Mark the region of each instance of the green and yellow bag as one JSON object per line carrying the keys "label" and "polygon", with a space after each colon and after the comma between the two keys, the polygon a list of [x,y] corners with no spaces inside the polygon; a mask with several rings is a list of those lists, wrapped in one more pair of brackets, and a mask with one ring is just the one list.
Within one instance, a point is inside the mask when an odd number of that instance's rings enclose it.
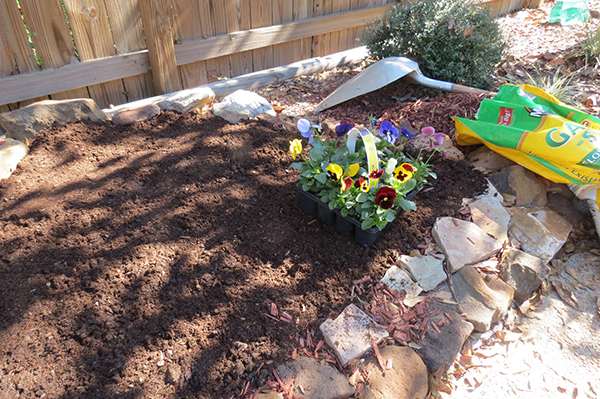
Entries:
{"label": "green and yellow bag", "polygon": [[588,114],[576,108],[567,105],[537,87],[526,85],[503,85],[493,100],[484,99],[479,108],[476,120],[454,117],[456,129],[456,139],[459,145],[469,145],[482,144],[538,174],[554,182],[568,184],[570,189],[581,199],[588,201],[597,229],[600,235],[600,118]]}
{"label": "green and yellow bag", "polygon": [[536,87],[527,85],[503,85],[493,100],[484,99],[480,106],[476,120],[454,117],[456,128],[456,138],[459,145],[483,144],[495,151],[554,182],[570,184],[579,184],[600,183],[600,130],[600,118],[588,114],[580,110],[567,105]]}

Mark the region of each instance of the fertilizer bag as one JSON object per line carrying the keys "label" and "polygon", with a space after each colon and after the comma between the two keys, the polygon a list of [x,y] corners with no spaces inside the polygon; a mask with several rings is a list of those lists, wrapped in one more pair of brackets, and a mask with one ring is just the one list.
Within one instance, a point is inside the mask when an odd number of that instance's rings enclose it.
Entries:
{"label": "fertilizer bag", "polygon": [[483,99],[477,114],[477,120],[454,117],[456,128],[456,139],[459,145],[468,145],[483,144],[498,153],[518,163],[524,167],[554,182],[568,184],[571,189],[579,198],[587,200],[590,204],[597,230],[600,232],[600,219],[598,213],[600,178],[600,118],[588,114],[576,108],[568,106],[539,88],[527,85],[503,85],[493,100]]}

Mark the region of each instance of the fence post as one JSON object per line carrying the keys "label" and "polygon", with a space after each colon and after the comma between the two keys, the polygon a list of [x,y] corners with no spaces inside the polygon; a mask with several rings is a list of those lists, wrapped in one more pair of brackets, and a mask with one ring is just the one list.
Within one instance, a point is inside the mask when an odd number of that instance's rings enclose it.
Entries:
{"label": "fence post", "polygon": [[181,89],[177,68],[174,47],[174,40],[170,18],[170,9],[168,0],[140,0],[139,3],[143,26],[145,34],[154,83],[155,89],[158,94],[162,94],[176,91]]}

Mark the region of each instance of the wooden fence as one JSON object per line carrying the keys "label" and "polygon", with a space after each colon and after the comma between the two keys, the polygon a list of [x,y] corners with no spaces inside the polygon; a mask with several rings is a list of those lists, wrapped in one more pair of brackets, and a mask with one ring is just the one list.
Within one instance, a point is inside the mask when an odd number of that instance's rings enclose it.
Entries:
{"label": "wooden fence", "polygon": [[[367,22],[382,16],[395,0],[0,0],[0,112],[12,110],[42,99],[92,98],[103,108],[182,89],[314,57],[322,56],[359,46],[363,28]],[[525,0],[483,0],[493,8],[496,15],[522,6]]]}

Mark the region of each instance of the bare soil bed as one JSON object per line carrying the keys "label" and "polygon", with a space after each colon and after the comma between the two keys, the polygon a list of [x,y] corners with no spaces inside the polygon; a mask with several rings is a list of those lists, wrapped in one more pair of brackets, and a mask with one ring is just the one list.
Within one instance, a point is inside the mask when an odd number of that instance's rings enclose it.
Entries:
{"label": "bare soil bed", "polygon": [[[289,359],[295,349],[301,352],[300,337],[320,340],[319,323],[336,315],[349,303],[352,281],[369,275],[379,279],[400,253],[406,253],[424,243],[437,216],[458,216],[462,197],[472,197],[484,190],[485,178],[465,163],[438,158],[434,168],[439,178],[415,199],[419,210],[401,215],[373,247],[366,248],[306,215],[300,208],[294,186],[298,172],[289,168],[288,142],[299,134],[259,121],[230,125],[221,118],[196,112],[180,115],[165,112],[151,121],[130,126],[75,124],[40,135],[12,178],[0,182],[0,391],[2,398],[232,398],[255,390],[272,377],[273,366]],[[273,303],[292,318],[291,323],[268,317]],[[436,108],[445,109],[458,101],[454,94],[436,99]],[[428,109],[424,109],[431,125],[446,123]]]}

